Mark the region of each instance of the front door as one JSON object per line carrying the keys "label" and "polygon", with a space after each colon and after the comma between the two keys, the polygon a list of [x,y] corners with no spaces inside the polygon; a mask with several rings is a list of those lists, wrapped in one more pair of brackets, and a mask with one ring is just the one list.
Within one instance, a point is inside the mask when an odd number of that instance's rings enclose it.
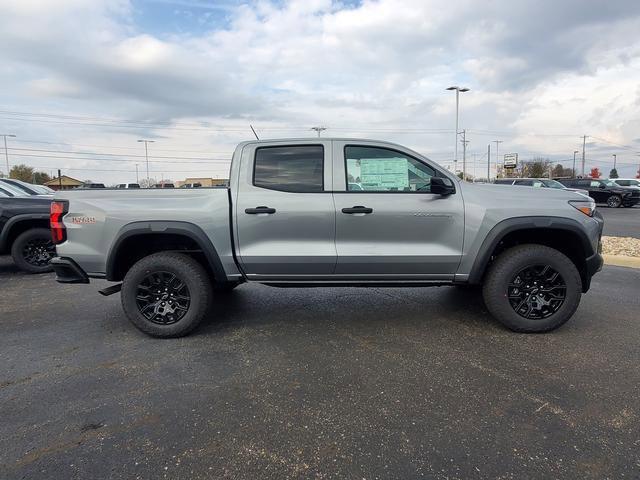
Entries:
{"label": "front door", "polygon": [[339,191],[334,192],[336,208],[336,245],[338,260],[335,273],[342,276],[353,276],[364,279],[452,280],[461,259],[464,231],[464,208],[460,190],[448,197],[430,193],[430,179],[434,176],[447,177],[435,167],[411,154],[387,147],[334,141],[334,184]]}
{"label": "front door", "polygon": [[250,279],[299,280],[307,276],[332,274],[336,263],[335,234],[335,211],[331,192],[332,173],[330,141],[266,145],[250,144],[244,147],[239,175],[238,192],[234,207],[239,258],[244,271]]}

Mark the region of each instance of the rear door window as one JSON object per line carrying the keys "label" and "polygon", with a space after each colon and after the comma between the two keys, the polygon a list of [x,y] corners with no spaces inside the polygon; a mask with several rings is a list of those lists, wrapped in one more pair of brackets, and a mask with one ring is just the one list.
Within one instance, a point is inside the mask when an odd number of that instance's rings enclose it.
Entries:
{"label": "rear door window", "polygon": [[324,149],[322,145],[302,145],[298,146],[264,147],[256,149],[254,168],[254,185],[263,188],[282,191],[304,193],[322,192],[324,187]]}

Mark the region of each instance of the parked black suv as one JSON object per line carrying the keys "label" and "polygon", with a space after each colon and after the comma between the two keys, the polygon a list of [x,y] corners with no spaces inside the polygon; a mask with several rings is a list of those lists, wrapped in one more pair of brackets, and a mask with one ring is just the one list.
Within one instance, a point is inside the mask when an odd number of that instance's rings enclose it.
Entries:
{"label": "parked black suv", "polygon": [[596,203],[603,203],[612,208],[615,208],[623,206],[628,207],[634,206],[640,202],[640,190],[628,187],[620,186],[610,180],[590,179],[557,179],[567,187],[583,189],[588,191],[590,197],[594,199]]}

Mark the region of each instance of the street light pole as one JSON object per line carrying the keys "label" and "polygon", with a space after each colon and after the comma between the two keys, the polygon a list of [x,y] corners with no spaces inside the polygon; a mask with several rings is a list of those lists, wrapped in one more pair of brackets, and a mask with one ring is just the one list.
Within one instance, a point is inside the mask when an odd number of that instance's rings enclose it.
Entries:
{"label": "street light pole", "polygon": [[147,188],[149,188],[150,178],[149,173],[149,169],[148,148],[148,143],[154,143],[154,141],[152,140],[141,139],[137,140],[140,143],[144,143],[145,145],[145,154],[146,164],[147,184]]}
{"label": "street light pole", "polygon": [[2,136],[4,140],[4,146],[6,163],[6,167],[7,171],[6,170],[7,178],[11,177],[10,176],[9,161],[8,154],[7,141],[7,137],[11,137],[14,138],[17,136],[13,134],[0,134],[0,136]]}
{"label": "street light pole", "polygon": [[[495,144],[496,142],[496,178],[497,176],[497,172],[499,161],[499,144],[502,143],[503,143],[503,141],[497,140],[494,141]],[[504,171],[504,168],[503,169]]]}
{"label": "street light pole", "polygon": [[139,183],[138,166],[137,162],[135,165],[136,169],[136,183]]}
{"label": "street light pole", "polygon": [[613,169],[616,169],[617,154],[614,154],[612,155],[614,160],[613,163]]}
{"label": "street light pole", "polygon": [[575,170],[576,166],[576,154],[580,152],[576,150],[573,153],[573,165],[572,174],[572,178],[575,178],[576,174]]}
{"label": "street light pole", "polygon": [[470,90],[469,88],[456,86],[452,86],[445,89],[451,92],[455,90],[456,94],[456,114],[454,138],[454,174],[457,169],[458,153],[458,145],[459,123],[459,96],[460,92],[464,93]]}

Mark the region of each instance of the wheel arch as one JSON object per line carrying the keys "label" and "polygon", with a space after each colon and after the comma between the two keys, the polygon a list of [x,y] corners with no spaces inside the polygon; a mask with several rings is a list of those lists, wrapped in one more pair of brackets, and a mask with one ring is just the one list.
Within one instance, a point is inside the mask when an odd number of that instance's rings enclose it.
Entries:
{"label": "wheel arch", "polygon": [[119,281],[123,279],[127,271],[136,261],[145,256],[163,251],[182,251],[189,254],[199,260],[216,281],[226,281],[226,275],[219,256],[211,240],[200,227],[190,222],[170,221],[143,221],[129,223],[120,229],[107,255],[106,272],[106,279],[112,281]]}
{"label": "wheel arch", "polygon": [[584,292],[589,288],[590,280],[587,268],[587,259],[596,253],[593,249],[588,237],[578,222],[570,218],[554,217],[521,217],[503,220],[494,226],[485,237],[474,262],[469,278],[469,283],[476,284],[482,283],[485,274],[492,261],[503,251],[512,246],[527,243],[547,245],[558,250],[568,256],[576,266],[580,274]]}
{"label": "wheel arch", "polygon": [[17,237],[22,233],[32,228],[50,228],[49,219],[49,214],[43,214],[18,214],[8,219],[0,233],[0,252],[10,252],[11,246]]}

